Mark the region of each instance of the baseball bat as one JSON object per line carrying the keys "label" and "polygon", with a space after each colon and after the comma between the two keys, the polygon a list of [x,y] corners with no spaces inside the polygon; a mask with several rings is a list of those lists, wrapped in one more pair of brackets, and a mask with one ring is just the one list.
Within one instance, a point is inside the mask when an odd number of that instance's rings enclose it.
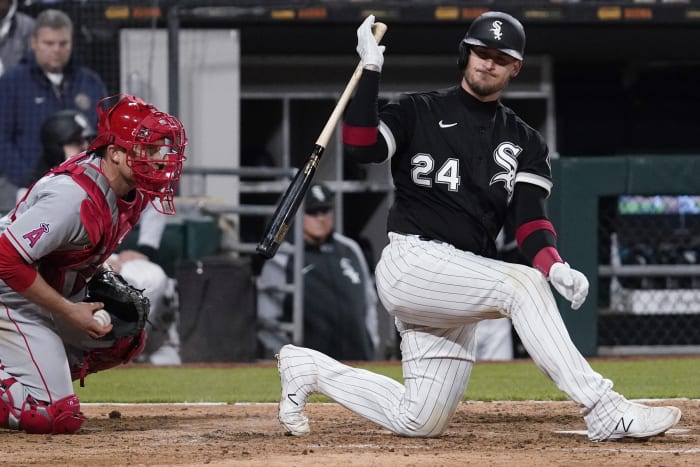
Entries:
{"label": "baseball bat", "polygon": [[[360,62],[353,73],[335,107],[318,138],[312,151],[283,194],[271,219],[256,249],[258,254],[269,260],[274,256],[285,237],[296,213],[310,185],[325,149],[361,76],[363,67],[362,62]],[[384,23],[378,22],[373,25],[373,34],[378,44],[388,28]]]}

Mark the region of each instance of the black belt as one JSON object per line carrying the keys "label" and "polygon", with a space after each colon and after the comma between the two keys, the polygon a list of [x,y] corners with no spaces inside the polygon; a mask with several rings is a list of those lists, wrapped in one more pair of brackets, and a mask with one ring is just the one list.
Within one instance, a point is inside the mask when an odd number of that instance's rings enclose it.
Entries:
{"label": "black belt", "polygon": [[405,236],[417,236],[419,240],[424,241],[428,241],[438,243],[447,243],[430,237],[425,235],[415,234],[408,233],[395,231],[394,233]]}

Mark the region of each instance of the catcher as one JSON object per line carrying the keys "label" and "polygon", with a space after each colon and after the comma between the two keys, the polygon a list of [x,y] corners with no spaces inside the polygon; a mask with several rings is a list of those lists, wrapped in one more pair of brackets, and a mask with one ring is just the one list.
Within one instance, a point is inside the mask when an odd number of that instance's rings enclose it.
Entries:
{"label": "catcher", "polygon": [[[72,381],[132,360],[144,345],[144,326],[148,310],[148,301],[116,275],[102,270],[101,265],[133,227],[148,204],[167,214],[174,213],[174,194],[185,158],[186,134],[180,121],[133,96],[119,95],[103,99],[97,106],[99,120],[96,137],[86,151],[71,158],[34,183],[13,210],[0,220],[0,418],[0,426],[32,433],[76,433],[84,421]],[[93,312],[104,308],[111,314],[112,323],[102,327],[93,317]]]}

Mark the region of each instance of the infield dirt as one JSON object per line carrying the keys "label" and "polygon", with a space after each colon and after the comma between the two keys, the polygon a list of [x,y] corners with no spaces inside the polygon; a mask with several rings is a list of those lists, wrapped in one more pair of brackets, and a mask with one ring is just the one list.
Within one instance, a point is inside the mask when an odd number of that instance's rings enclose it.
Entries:
{"label": "infield dirt", "polygon": [[590,443],[584,435],[584,423],[575,404],[570,402],[469,402],[461,404],[444,435],[434,439],[420,439],[399,437],[333,403],[315,403],[307,406],[312,432],[309,436],[298,438],[284,435],[276,419],[276,404],[228,405],[85,405],[83,409],[88,419],[77,435],[30,435],[0,429],[0,449],[4,465],[220,465],[263,466],[466,466],[700,466],[700,400],[674,400],[667,403],[679,406],[684,412],[682,421],[666,435],[638,441]]}

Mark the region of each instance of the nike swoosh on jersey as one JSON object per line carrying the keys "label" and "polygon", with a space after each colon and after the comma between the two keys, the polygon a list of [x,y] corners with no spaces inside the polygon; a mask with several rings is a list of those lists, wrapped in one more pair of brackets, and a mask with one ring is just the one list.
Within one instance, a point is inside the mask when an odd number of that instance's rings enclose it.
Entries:
{"label": "nike swoosh on jersey", "polygon": [[448,128],[456,126],[458,123],[459,122],[449,123],[444,123],[443,120],[440,120],[439,123],[440,128]]}

